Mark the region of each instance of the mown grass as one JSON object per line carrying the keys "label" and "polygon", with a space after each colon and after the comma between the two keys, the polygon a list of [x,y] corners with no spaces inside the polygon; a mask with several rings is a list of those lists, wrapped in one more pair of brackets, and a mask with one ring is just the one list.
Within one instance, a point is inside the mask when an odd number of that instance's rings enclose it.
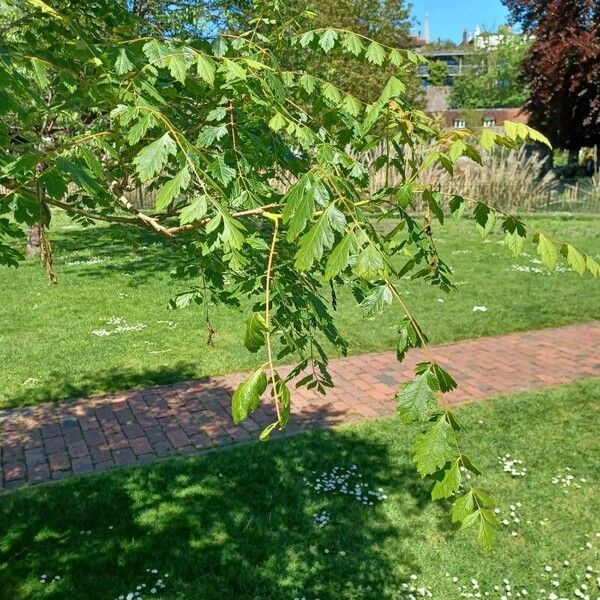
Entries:
{"label": "mown grass", "polygon": [[[211,312],[216,334],[213,347],[208,349],[202,309],[169,311],[166,304],[177,292],[184,291],[188,284],[169,276],[178,259],[170,244],[147,232],[134,231],[118,226],[79,229],[59,219],[52,230],[59,286],[49,287],[38,262],[30,262],[17,269],[0,268],[0,357],[3,367],[0,382],[0,407],[17,406],[100,392],[181,380],[213,374],[249,369],[258,359],[243,349],[241,331],[250,306],[238,309],[214,308]],[[420,282],[401,281],[401,288],[407,295],[408,303],[423,323],[432,343],[566,324],[600,317],[600,304],[597,281],[568,272],[559,272],[552,275],[518,271],[512,265],[537,268],[532,247],[527,248],[528,255],[516,260],[498,243],[503,237],[496,232],[483,244],[472,220],[458,223],[452,222],[436,231],[440,251],[454,269],[458,292],[448,296]],[[338,326],[350,342],[351,352],[367,352],[394,347],[396,335],[395,324],[401,313],[397,306],[386,310],[385,316],[365,321],[346,288],[339,290]],[[559,239],[567,239],[593,255],[599,252],[600,220],[593,218],[527,217],[536,221],[536,226]],[[128,325],[145,325],[142,330],[97,338],[91,331],[116,327],[105,322],[112,317],[124,318]],[[473,305],[487,306],[487,313],[472,313]]]}
{"label": "mown grass", "polygon": [[[450,523],[448,505],[429,501],[428,486],[417,477],[409,456],[413,434],[393,418],[243,446],[188,459],[175,459],[145,467],[115,471],[0,496],[0,597],[15,600],[36,599],[113,600],[147,583],[141,591],[144,598],[176,599],[305,600],[381,600],[401,598],[403,583],[429,587],[435,599],[454,600],[474,591],[471,579],[476,578],[483,597],[498,599],[506,592],[505,578],[512,588],[512,599],[525,588],[529,598],[547,599],[552,591],[560,598],[572,598],[577,587],[586,584],[591,598],[598,596],[595,572],[586,580],[586,566],[598,570],[600,555],[599,439],[597,435],[600,394],[600,381],[592,380],[560,388],[482,402],[459,410],[468,430],[468,449],[484,469],[485,487],[493,493],[509,526],[500,526],[494,550],[489,554],[478,547],[471,532],[460,532]],[[334,469],[354,466],[371,488],[382,488],[388,500],[365,506],[340,493],[318,494],[304,483]],[[502,470],[496,456],[507,454],[522,460],[528,472],[524,478],[513,478]],[[331,518],[324,528],[315,526],[313,514],[326,510]],[[554,476],[570,473],[575,477],[571,486],[551,483]],[[166,585],[154,594],[148,592],[160,577]],[[519,524],[509,516],[511,503],[517,510]],[[50,583],[39,582],[42,575],[61,578]]]}

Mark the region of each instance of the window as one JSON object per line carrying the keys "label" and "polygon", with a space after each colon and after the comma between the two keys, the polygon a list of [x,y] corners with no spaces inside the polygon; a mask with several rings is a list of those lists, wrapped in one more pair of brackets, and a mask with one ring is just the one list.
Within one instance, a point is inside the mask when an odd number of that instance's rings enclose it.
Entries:
{"label": "window", "polygon": [[495,117],[491,116],[485,116],[483,120],[483,127],[490,128],[495,126],[496,125],[496,121]]}
{"label": "window", "polygon": [[467,128],[466,127],[466,121],[462,118],[455,118],[453,124],[454,128],[461,129]]}

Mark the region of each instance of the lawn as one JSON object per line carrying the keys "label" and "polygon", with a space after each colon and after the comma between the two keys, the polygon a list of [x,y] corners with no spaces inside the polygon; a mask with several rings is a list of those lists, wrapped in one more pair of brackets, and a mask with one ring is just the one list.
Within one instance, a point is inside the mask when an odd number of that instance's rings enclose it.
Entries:
{"label": "lawn", "polygon": [[[428,486],[418,479],[409,457],[412,433],[391,418],[213,452],[200,457],[180,459],[18,491],[0,497],[0,597],[12,600],[56,599],[113,600],[139,590],[143,598],[273,600],[378,600],[407,598],[403,584],[430,589],[434,599],[452,600],[478,592],[493,599],[523,597],[521,590],[527,590],[529,599],[573,598],[576,588],[596,599],[600,549],[600,484],[598,423],[600,381],[592,380],[565,387],[482,402],[459,409],[469,431],[469,449],[484,469],[485,485],[496,497],[502,521],[492,553],[479,549],[471,532],[457,532],[449,521],[448,505],[428,501]],[[319,493],[311,485],[337,469],[338,474],[352,473],[347,483],[365,483],[382,498],[366,505],[338,491]],[[524,462],[516,468],[526,468],[526,477],[511,477],[497,459],[508,454]]]}
{"label": "lawn", "polygon": [[[213,374],[250,369],[259,359],[243,350],[240,333],[250,305],[237,309],[213,308],[212,317],[216,333],[213,347],[208,349],[202,311],[198,308],[179,311],[167,310],[167,301],[188,284],[169,275],[177,260],[172,246],[150,233],[125,229],[120,226],[80,228],[57,218],[51,234],[55,244],[56,270],[61,284],[50,288],[37,261],[16,269],[0,268],[0,283],[3,291],[0,309],[0,360],[4,366],[0,388],[0,408],[146,385],[172,382]],[[497,231],[483,244],[472,221],[452,222],[436,233],[440,251],[453,268],[459,292],[447,295],[422,283],[403,280],[400,286],[417,316],[422,319],[433,343],[585,321],[600,317],[600,296],[597,281],[562,270],[551,276],[543,271],[529,246],[526,254],[515,261],[500,243],[502,236]],[[393,306],[384,318],[373,319],[365,327],[356,325],[362,316],[346,289],[339,290],[339,325],[354,353],[393,348],[396,337],[395,323],[401,312]],[[599,251],[600,219],[591,217],[527,217],[557,239],[567,239],[593,255]],[[475,305],[487,307],[487,312],[472,312]],[[102,336],[102,331],[120,332]]]}

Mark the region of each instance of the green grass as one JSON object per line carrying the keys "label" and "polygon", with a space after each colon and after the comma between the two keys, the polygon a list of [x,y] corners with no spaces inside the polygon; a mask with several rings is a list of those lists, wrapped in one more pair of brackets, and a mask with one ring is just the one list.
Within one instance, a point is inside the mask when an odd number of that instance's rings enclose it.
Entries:
{"label": "green grass", "polygon": [[[469,449],[484,470],[485,486],[495,494],[502,518],[509,518],[510,504],[517,506],[520,523],[500,527],[494,550],[488,554],[477,546],[471,532],[458,532],[449,520],[448,505],[429,502],[427,486],[417,477],[409,457],[412,434],[392,418],[244,446],[189,459],[173,459],[146,467],[120,470],[0,496],[0,597],[12,600],[58,599],[111,600],[161,576],[167,587],[143,596],[168,600],[211,599],[314,600],[398,600],[401,587],[414,573],[418,584],[430,587],[435,599],[457,600],[463,591],[472,592],[471,577],[495,600],[502,595],[492,589],[506,578],[516,591],[526,587],[529,598],[546,599],[553,588],[544,568],[550,565],[560,582],[559,597],[572,598],[575,586],[585,582],[593,599],[598,595],[595,579],[584,579],[586,566],[598,569],[600,556],[599,438],[597,434],[600,400],[600,380],[485,402],[459,409],[469,431]],[[348,468],[354,465],[371,488],[382,488],[388,499],[367,507],[340,493],[318,494],[303,482],[335,467]],[[498,465],[497,455],[508,453],[524,461],[528,475],[514,479]],[[580,488],[551,483],[553,477],[569,469]],[[312,514],[327,510],[331,521],[322,529],[315,526]],[[55,583],[39,583],[41,575],[61,578]],[[159,576],[145,571],[156,568]]]}
{"label": "green grass", "polygon": [[[169,276],[177,258],[170,245],[149,233],[128,230],[118,226],[77,229],[59,220],[52,229],[60,285],[50,288],[37,261],[16,269],[0,268],[0,285],[3,291],[0,309],[0,360],[3,366],[0,388],[0,408],[49,401],[138,386],[170,382],[214,374],[250,369],[259,359],[242,349],[240,330],[250,308],[235,309],[215,308],[211,317],[217,331],[214,348],[207,348],[202,310],[168,311],[167,301],[188,285]],[[436,233],[440,251],[454,269],[459,292],[448,296],[419,282],[402,281],[400,286],[417,316],[421,318],[433,343],[590,320],[600,316],[600,305],[597,281],[568,272],[551,275],[514,271],[513,264],[536,268],[531,247],[526,250],[531,254],[515,261],[498,242],[501,234],[490,235],[489,243],[482,243],[473,222],[450,223]],[[367,352],[394,347],[396,334],[394,324],[401,314],[398,306],[388,310],[384,317],[364,323],[347,290],[339,291],[339,326],[350,342],[352,352]],[[594,255],[599,250],[600,220],[592,218],[530,218],[541,229],[560,239],[567,239]],[[115,328],[105,323],[112,316],[124,318],[129,325],[145,324],[144,330],[105,337],[94,337],[92,330]],[[488,313],[472,313],[473,305],[486,305]]]}

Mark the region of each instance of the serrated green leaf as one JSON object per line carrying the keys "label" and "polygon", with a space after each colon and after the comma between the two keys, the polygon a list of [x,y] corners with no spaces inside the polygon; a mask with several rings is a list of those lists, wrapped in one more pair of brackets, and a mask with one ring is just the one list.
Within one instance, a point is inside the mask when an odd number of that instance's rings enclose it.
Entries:
{"label": "serrated green leaf", "polygon": [[180,224],[183,225],[197,221],[198,221],[205,217],[208,209],[206,195],[201,195],[195,197],[191,204],[183,208],[180,212]]}
{"label": "serrated green leaf", "polygon": [[536,245],[537,252],[542,262],[549,270],[553,271],[557,265],[558,255],[556,249],[552,241],[543,234],[541,233],[537,233],[534,238]]}
{"label": "serrated green leaf", "polygon": [[184,166],[173,178],[165,183],[159,191],[156,200],[156,210],[161,211],[165,209],[181,192],[187,188],[191,180],[190,174],[187,166]]}
{"label": "serrated green leaf", "polygon": [[480,136],[480,143],[483,148],[489,151],[492,150],[496,143],[496,139],[498,136],[491,128],[487,127],[482,129]]}
{"label": "serrated green leaf", "polygon": [[149,130],[157,125],[157,121],[152,113],[147,113],[142,115],[138,121],[132,126],[128,133],[128,142],[131,146],[137,144],[146,135]]}
{"label": "serrated green leaf", "polygon": [[312,193],[312,178],[307,174],[302,177],[295,183],[291,186],[283,200],[284,207],[282,212],[283,222],[289,225],[287,236],[288,241],[292,241],[304,231],[307,222],[313,215],[315,208],[315,199]]}
{"label": "serrated green leaf", "polygon": [[157,174],[163,169],[167,162],[169,155],[175,155],[178,147],[167,132],[162,137],[141,149],[133,160],[133,164],[135,165],[141,182],[146,182]]}
{"label": "serrated green leaf", "polygon": [[440,204],[442,196],[439,192],[432,192],[429,190],[424,190],[422,194],[424,200],[427,204],[430,210],[442,226],[444,222],[444,214]]}
{"label": "serrated green leaf", "polygon": [[473,213],[473,215],[480,231],[482,239],[485,239],[494,227],[496,220],[495,212],[488,206],[482,202],[478,202]]}
{"label": "serrated green leaf", "polygon": [[399,187],[395,195],[397,202],[400,207],[404,209],[408,207],[412,203],[414,195],[415,188],[415,184],[411,182],[408,182]]}
{"label": "serrated green leaf", "polygon": [[232,397],[232,416],[235,424],[239,424],[247,418],[249,414],[258,408],[262,395],[265,391],[267,386],[267,378],[262,366],[249,377],[239,385]]}
{"label": "serrated green leaf", "polygon": [[246,321],[246,326],[244,340],[244,346],[251,352],[256,353],[265,343],[265,333],[267,332],[267,328],[264,316],[260,313],[253,312]]}
{"label": "serrated green leaf", "polygon": [[486,511],[483,509],[480,511],[482,516],[480,520],[479,529],[477,539],[480,546],[486,550],[490,551],[493,547],[494,529],[491,523],[486,519],[484,515]]}
{"label": "serrated green leaf", "polygon": [[440,473],[439,478],[432,489],[431,496],[433,500],[437,500],[450,497],[459,490],[462,480],[460,469],[460,464],[458,459],[451,462],[449,466]]}
{"label": "serrated green leaf", "polygon": [[371,63],[376,65],[381,66],[385,60],[386,57],[386,53],[384,49],[381,45],[374,41],[372,41],[367,48],[365,55],[366,60]]}
{"label": "serrated green leaf", "polygon": [[583,275],[586,269],[586,256],[581,253],[575,248],[571,245],[566,243],[561,246],[561,253],[565,258],[568,265],[576,272],[580,275]]}
{"label": "serrated green leaf", "polygon": [[406,318],[398,325],[398,332],[399,336],[396,349],[396,354],[398,362],[402,362],[406,353],[410,348],[421,347],[422,343],[421,336],[426,339],[420,329],[418,333],[414,323],[410,319]]}
{"label": "serrated green leaf", "polygon": [[363,44],[359,36],[352,32],[346,32],[342,39],[342,46],[346,51],[355,56],[359,56],[364,48]]}
{"label": "serrated green leaf", "polygon": [[325,98],[334,104],[340,104],[342,97],[340,90],[331,83],[327,82],[321,85],[321,91],[324,98]]}
{"label": "serrated green leaf", "polygon": [[592,275],[593,277],[597,277],[600,276],[600,266],[590,255],[586,255],[586,266],[588,270]]}
{"label": "serrated green leaf", "polygon": [[463,523],[467,517],[468,517],[474,512],[474,499],[472,491],[469,491],[456,499],[453,504],[451,513],[452,517],[452,522],[457,523]]}
{"label": "serrated green leaf", "polygon": [[466,207],[466,202],[464,198],[458,195],[454,195],[449,202],[449,206],[452,213],[453,217],[457,219],[457,220],[461,218],[464,211]]}
{"label": "serrated green leaf", "polygon": [[198,53],[196,60],[197,75],[203,80],[212,88],[215,82],[215,73],[216,69],[213,61],[204,55]]}
{"label": "serrated green leaf", "polygon": [[424,373],[403,384],[396,396],[397,405],[401,420],[405,423],[420,422],[426,422],[437,407],[437,403],[434,391],[431,386],[429,374]]}
{"label": "serrated green leaf", "polygon": [[346,95],[342,103],[343,109],[353,117],[358,117],[362,110],[362,105],[360,101],[353,96],[349,95]]}
{"label": "serrated green leaf", "polygon": [[424,433],[418,435],[414,444],[413,453],[413,459],[416,465],[418,471],[422,478],[428,475],[432,474],[441,469],[450,461],[455,460],[457,456],[457,442],[455,433],[453,429],[442,414],[433,425]]}
{"label": "serrated green leaf", "polygon": [[279,113],[275,113],[268,123],[269,128],[276,132],[280,131],[284,127],[287,125],[287,120]]}
{"label": "serrated green leaf", "polygon": [[319,44],[322,49],[327,53],[334,47],[335,43],[338,38],[338,34],[336,30],[328,29],[322,33],[319,40]]}
{"label": "serrated green leaf", "polygon": [[354,272],[360,277],[367,280],[371,280],[379,276],[384,269],[385,265],[383,257],[378,249],[373,244],[369,243],[365,247],[358,255],[354,268]]}
{"label": "serrated green leaf", "polygon": [[199,134],[197,140],[198,145],[205,148],[208,147],[228,134],[228,129],[227,125],[223,123],[224,124],[213,126],[208,126],[203,128]]}
{"label": "serrated green leaf", "polygon": [[451,377],[452,376],[437,363],[428,363],[431,374],[435,381],[437,389],[443,393],[446,393],[454,389],[456,389],[457,385],[456,381]]}
{"label": "serrated green leaf", "polygon": [[223,66],[228,80],[234,80],[236,79],[245,80],[247,76],[246,71],[242,66],[235,62],[227,58],[223,60]]}
{"label": "serrated green leaf", "polygon": [[306,48],[313,40],[315,36],[315,32],[311,30],[306,32],[301,35],[299,39],[300,45],[304,48]]}
{"label": "serrated green leaf", "polygon": [[44,90],[48,87],[50,83],[48,73],[47,65],[42,61],[32,56],[31,60],[34,78],[36,83],[40,89]]}
{"label": "serrated green leaf", "polygon": [[221,240],[232,248],[235,249],[240,249],[243,245],[245,238],[245,229],[241,222],[237,220],[227,213],[222,212],[223,229],[220,235]]}
{"label": "serrated green leaf", "polygon": [[121,48],[118,56],[115,62],[114,68],[117,75],[123,75],[133,70],[134,66],[130,60],[125,49]]}
{"label": "serrated green leaf", "polygon": [[390,62],[393,66],[400,67],[406,63],[402,55],[399,51],[395,49],[391,49],[388,54],[388,58]]}
{"label": "serrated green leaf", "polygon": [[365,317],[370,317],[382,313],[383,310],[386,304],[391,305],[393,301],[393,297],[391,291],[387,285],[379,285],[370,291],[370,293],[364,298],[360,304],[360,306],[363,311]]}
{"label": "serrated green leaf", "polygon": [[313,266],[314,262],[321,259],[325,249],[332,247],[334,240],[334,230],[332,220],[333,212],[335,208],[332,203],[322,214],[310,230],[301,237],[298,243],[298,250],[296,254],[295,267],[299,270],[308,270]]}
{"label": "serrated green leaf", "polygon": [[316,81],[314,77],[306,73],[300,77],[299,82],[302,87],[308,94],[312,94],[314,92],[316,85]]}
{"label": "serrated green leaf", "polygon": [[355,249],[357,244],[355,234],[349,231],[335,247],[330,254],[327,261],[325,271],[325,278],[329,280],[334,278],[346,269],[349,264],[351,252]]}
{"label": "serrated green leaf", "polygon": [[220,155],[209,165],[209,172],[221,183],[227,187],[236,176],[236,172],[235,169],[226,164],[222,155]]}

